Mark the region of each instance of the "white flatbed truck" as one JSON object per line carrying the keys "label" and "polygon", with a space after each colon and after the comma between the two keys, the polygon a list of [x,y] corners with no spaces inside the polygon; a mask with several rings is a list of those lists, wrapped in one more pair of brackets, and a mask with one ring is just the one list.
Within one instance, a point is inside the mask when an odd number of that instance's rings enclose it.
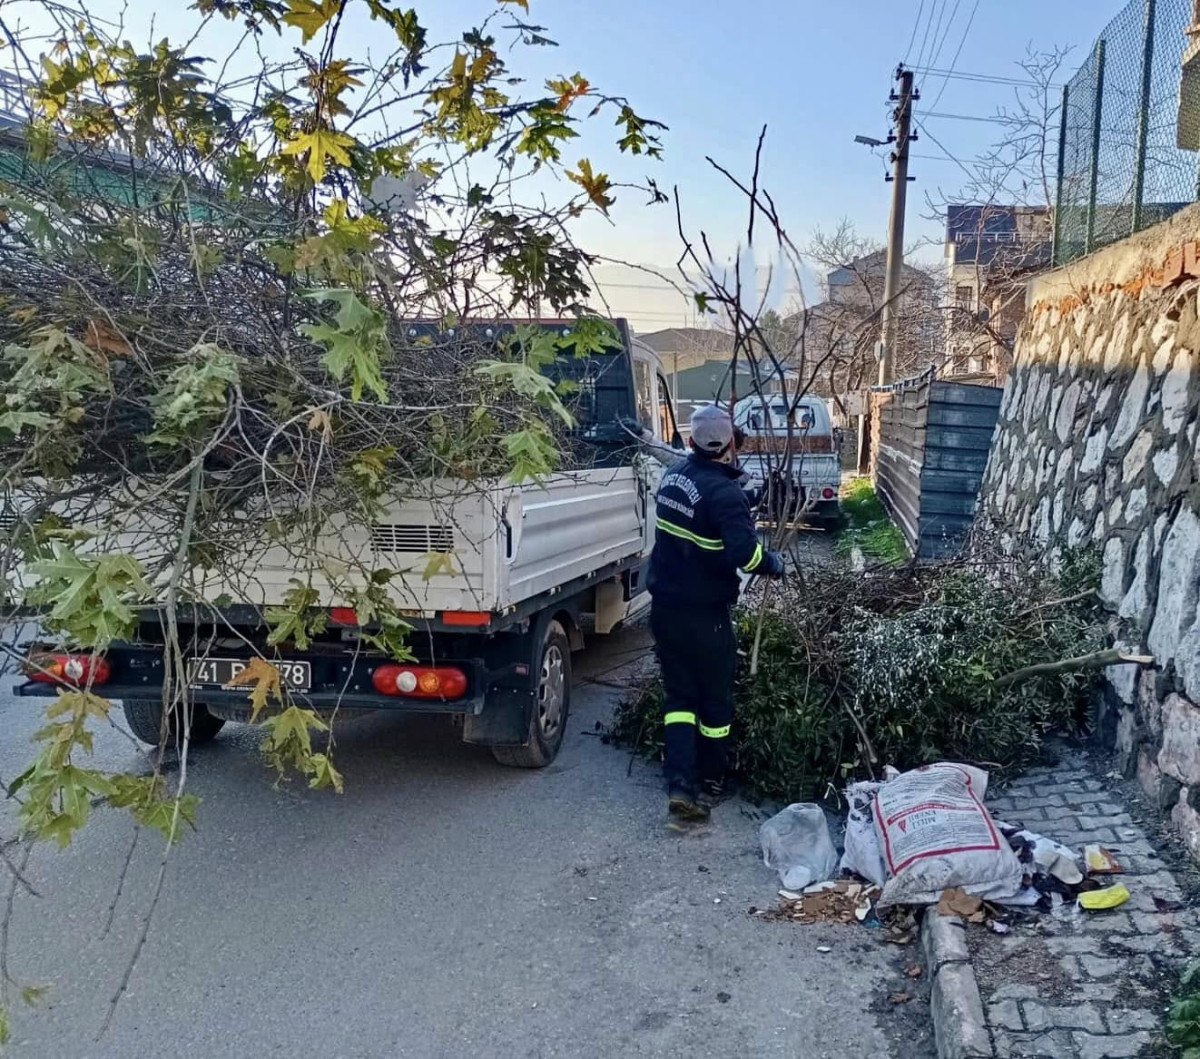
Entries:
{"label": "white flatbed truck", "polygon": [[[454,714],[461,718],[463,740],[490,748],[501,763],[536,768],[551,762],[561,746],[571,699],[571,652],[582,647],[584,634],[606,634],[648,603],[644,572],[654,541],[654,505],[661,464],[640,454],[627,434],[630,420],[683,452],[657,354],[636,340],[624,321],[615,321],[620,348],[572,360],[571,372],[586,379],[588,412],[575,430],[575,444],[594,448],[594,458],[586,469],[564,471],[535,482],[437,480],[414,482],[372,524],[331,523],[321,553],[347,559],[346,569],[395,571],[387,589],[413,629],[408,641],[417,661],[401,664],[366,644],[356,615],[319,575],[307,575],[328,615],[326,629],[301,651],[293,644],[267,645],[266,608],[283,605],[296,577],[295,550],[263,535],[203,583],[200,600],[179,608],[181,636],[187,658],[192,742],[211,740],[226,722],[249,720],[247,690],[230,683],[256,653],[276,665],[293,700],[319,711],[378,709]],[[74,658],[74,671],[87,670],[97,693],[122,701],[130,730],[147,743],[158,744],[163,726],[164,642],[160,610],[144,610],[137,636],[107,649],[102,683],[84,657]],[[55,683],[31,680],[17,690],[28,695],[56,695]],[[544,326],[570,328],[559,320]]]}

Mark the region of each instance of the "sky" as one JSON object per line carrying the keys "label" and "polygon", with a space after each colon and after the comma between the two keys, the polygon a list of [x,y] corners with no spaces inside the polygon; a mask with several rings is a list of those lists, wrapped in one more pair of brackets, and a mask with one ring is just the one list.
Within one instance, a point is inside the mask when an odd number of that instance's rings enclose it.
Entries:
{"label": "sky", "polygon": [[[767,127],[761,174],[795,243],[804,246],[817,228],[829,230],[845,218],[861,236],[882,241],[886,235],[891,191],[882,157],[854,141],[856,133],[884,139],[889,126],[889,95],[897,62],[999,76],[1024,76],[1016,64],[1029,48],[1074,47],[1063,71],[1069,77],[1124,0],[602,0],[530,0],[528,20],[543,25],[559,46],[511,57],[513,69],[534,79],[581,71],[599,91],[628,97],[638,112],[667,124],[662,161],[618,155],[606,121],[578,143],[616,181],[652,179],[666,192],[678,191],[685,226],[690,233],[706,232],[720,258],[744,252],[745,204],[739,193],[705,161],[708,155],[741,177],[748,177],[760,128]],[[909,208],[909,240],[926,242],[925,259],[940,257],[940,224],[928,218],[927,196],[940,200],[961,188],[965,174],[945,152],[967,161],[1003,133],[1000,125],[928,116],[929,135],[913,146]],[[603,257],[673,275],[681,247],[674,207],[647,207],[644,194],[624,189],[608,219],[593,214],[578,224],[581,244]],[[640,332],[691,323],[695,314],[688,302],[638,269],[610,265],[596,272],[609,312],[630,317]],[[917,78],[923,97],[916,110],[987,118],[1011,99],[1012,88],[927,74]],[[434,41],[448,39],[495,9],[490,0],[413,0]],[[157,33],[176,35],[195,22],[183,0],[127,5],[128,37],[144,41],[152,11]],[[379,26],[364,20],[343,32],[350,50],[369,50]],[[797,299],[796,283],[775,282],[767,301],[784,309]],[[90,0],[93,13],[117,15],[125,0]],[[773,262],[770,247],[755,247],[751,254],[760,276]],[[11,12],[27,0],[0,1]]]}

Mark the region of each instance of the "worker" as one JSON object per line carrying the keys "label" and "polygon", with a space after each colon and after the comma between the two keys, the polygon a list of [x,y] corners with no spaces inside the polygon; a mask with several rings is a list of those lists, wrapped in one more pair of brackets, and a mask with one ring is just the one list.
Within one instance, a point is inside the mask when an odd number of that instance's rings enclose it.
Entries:
{"label": "worker", "polygon": [[657,502],[657,529],[647,585],[652,597],[651,623],[665,691],[665,765],[670,823],[684,827],[706,820],[723,790],[733,714],[736,644],[731,609],[741,590],[740,570],[753,575],[779,577],[785,572],[782,557],[761,547],[747,500],[739,486],[734,425],[729,414],[717,405],[702,406],[691,417],[690,455],[669,468],[661,480]]}

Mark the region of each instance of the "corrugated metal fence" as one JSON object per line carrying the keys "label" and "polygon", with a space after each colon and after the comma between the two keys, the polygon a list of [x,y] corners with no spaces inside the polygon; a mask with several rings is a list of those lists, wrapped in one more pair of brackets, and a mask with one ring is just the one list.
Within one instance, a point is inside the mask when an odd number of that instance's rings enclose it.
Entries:
{"label": "corrugated metal fence", "polygon": [[955,553],[971,524],[1003,393],[999,387],[938,380],[932,369],[924,375],[872,391],[872,475],[878,495],[917,556],[927,558]]}

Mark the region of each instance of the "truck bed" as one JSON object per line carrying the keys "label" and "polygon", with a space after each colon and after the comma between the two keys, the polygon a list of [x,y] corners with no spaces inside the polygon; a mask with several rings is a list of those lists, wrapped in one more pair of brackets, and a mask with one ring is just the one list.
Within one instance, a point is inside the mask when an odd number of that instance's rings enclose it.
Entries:
{"label": "truck bed", "polygon": [[[466,483],[447,480],[422,484],[422,494],[393,503],[374,524],[333,521],[318,547],[325,560],[312,582],[325,605],[344,604],[348,588],[361,587],[359,570],[390,569],[398,574],[389,585],[398,604],[406,610],[428,616],[444,611],[503,612],[530,598],[640,554],[643,547],[645,497],[632,467],[563,472],[543,481],[516,486],[500,481]],[[302,542],[249,541],[242,553],[208,574],[202,585],[202,596],[213,603],[224,596],[257,606],[281,605],[304,563]]]}

